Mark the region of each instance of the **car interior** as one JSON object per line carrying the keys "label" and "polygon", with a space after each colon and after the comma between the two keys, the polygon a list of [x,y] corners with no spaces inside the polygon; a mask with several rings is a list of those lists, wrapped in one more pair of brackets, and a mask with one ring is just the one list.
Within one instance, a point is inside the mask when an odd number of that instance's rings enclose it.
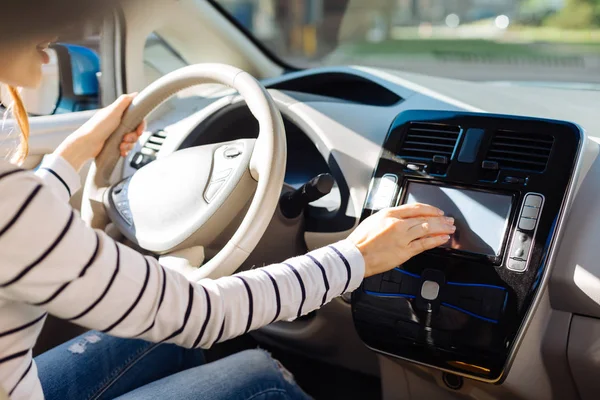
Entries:
{"label": "car interior", "polygon": [[[437,206],[456,219],[457,232],[448,244],[422,254],[384,274],[366,278],[360,288],[295,321],[278,322],[206,351],[210,361],[247,348],[264,347],[289,368],[303,388],[316,399],[597,399],[600,382],[600,295],[599,238],[600,232],[600,159],[600,91],[588,87],[545,85],[533,76],[518,82],[494,76],[478,79],[438,76],[417,65],[412,69],[334,58],[331,63],[285,61],[242,21],[245,14],[231,12],[234,1],[180,0],[128,1],[79,40],[54,45],[41,88],[22,93],[31,116],[30,154],[25,165],[33,169],[100,106],[111,103],[120,93],[140,92],[119,128],[125,131],[146,118],[147,130],[125,160],[118,155],[116,134],[96,160],[81,171],[84,189],[71,200],[85,222],[195,280],[220,277],[295,256],[346,238],[363,219],[386,207],[421,202]],[[322,34],[340,38],[357,28],[359,10],[382,6],[386,1],[337,0],[343,12],[333,22],[336,31]],[[84,332],[81,328],[50,317],[38,342],[37,354]],[[17,138],[0,136],[0,152],[7,152]],[[311,30],[304,30],[304,41],[310,46]]]}

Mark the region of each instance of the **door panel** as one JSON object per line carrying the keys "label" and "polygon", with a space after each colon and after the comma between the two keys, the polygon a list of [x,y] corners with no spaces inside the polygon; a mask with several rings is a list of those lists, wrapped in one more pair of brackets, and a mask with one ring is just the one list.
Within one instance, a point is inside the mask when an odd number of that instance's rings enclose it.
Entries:
{"label": "door panel", "polygon": [[[30,128],[29,155],[23,165],[24,168],[31,169],[35,168],[41,161],[44,155],[52,153],[64,139],[78,128],[93,115],[96,111],[83,111],[65,114],[61,114],[45,116],[30,117]],[[18,143],[18,136],[15,131],[14,126],[14,121],[8,118],[2,127],[0,124],[0,154],[10,154]],[[73,196],[70,203],[78,210],[81,202],[81,191]],[[83,183],[88,170],[87,164],[80,172],[81,178]]]}

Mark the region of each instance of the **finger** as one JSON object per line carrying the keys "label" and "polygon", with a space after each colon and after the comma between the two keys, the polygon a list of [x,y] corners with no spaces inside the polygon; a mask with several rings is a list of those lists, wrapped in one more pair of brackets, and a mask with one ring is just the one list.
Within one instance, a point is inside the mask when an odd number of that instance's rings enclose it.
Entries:
{"label": "finger", "polygon": [[413,255],[413,256],[428,250],[435,248],[444,244],[450,239],[450,235],[440,235],[438,236],[433,236],[416,240],[415,240],[409,244],[409,248]]}
{"label": "finger", "polygon": [[[456,228],[453,224],[455,219],[447,217],[433,217],[423,219],[419,218],[415,219],[414,224],[406,231],[407,239],[411,241],[422,238],[426,236],[430,236],[446,234],[451,234],[455,232]],[[404,222],[414,222],[411,219]]]}
{"label": "finger", "polygon": [[430,205],[419,203],[412,204],[404,205],[388,209],[393,216],[400,218],[407,218],[423,216],[437,216],[444,215],[444,212],[438,208]]}
{"label": "finger", "polygon": [[136,133],[138,137],[142,135],[145,130],[146,126],[146,122],[144,119],[138,126],[136,129],[135,133]]}
{"label": "finger", "polygon": [[133,148],[134,144],[132,143],[121,143],[119,147],[119,148],[121,155],[127,155],[129,151]]}
{"label": "finger", "polygon": [[138,140],[138,136],[136,132],[130,132],[132,133],[128,133],[123,136],[122,142],[127,143],[134,143]]}

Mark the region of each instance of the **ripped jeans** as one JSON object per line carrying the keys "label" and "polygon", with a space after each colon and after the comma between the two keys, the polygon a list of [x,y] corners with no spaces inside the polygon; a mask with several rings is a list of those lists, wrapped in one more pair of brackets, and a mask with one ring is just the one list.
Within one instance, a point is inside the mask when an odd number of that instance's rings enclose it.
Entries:
{"label": "ripped jeans", "polygon": [[202,350],[190,350],[171,344],[154,344],[142,340],[117,338],[99,332],[91,331],[35,358],[46,400],[77,400],[100,399],[139,400],[143,399],[212,400],[257,400],[278,399],[293,400],[310,398],[294,382],[290,373],[263,350],[247,350],[206,365]]}

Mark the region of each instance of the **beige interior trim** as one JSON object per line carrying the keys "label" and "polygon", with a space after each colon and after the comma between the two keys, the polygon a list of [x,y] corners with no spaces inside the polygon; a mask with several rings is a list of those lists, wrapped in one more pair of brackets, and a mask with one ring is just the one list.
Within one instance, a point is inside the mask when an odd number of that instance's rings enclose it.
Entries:
{"label": "beige interior trim", "polygon": [[125,71],[128,91],[138,91],[145,87],[143,55],[146,39],[150,33],[155,32],[160,36],[190,64],[214,62],[236,66],[259,78],[275,77],[283,74],[283,68],[274,62],[263,53],[238,29],[232,29],[232,24],[208,2],[193,0],[153,0],[151,7],[138,7],[134,1],[125,5],[124,12],[127,29],[125,39]]}

